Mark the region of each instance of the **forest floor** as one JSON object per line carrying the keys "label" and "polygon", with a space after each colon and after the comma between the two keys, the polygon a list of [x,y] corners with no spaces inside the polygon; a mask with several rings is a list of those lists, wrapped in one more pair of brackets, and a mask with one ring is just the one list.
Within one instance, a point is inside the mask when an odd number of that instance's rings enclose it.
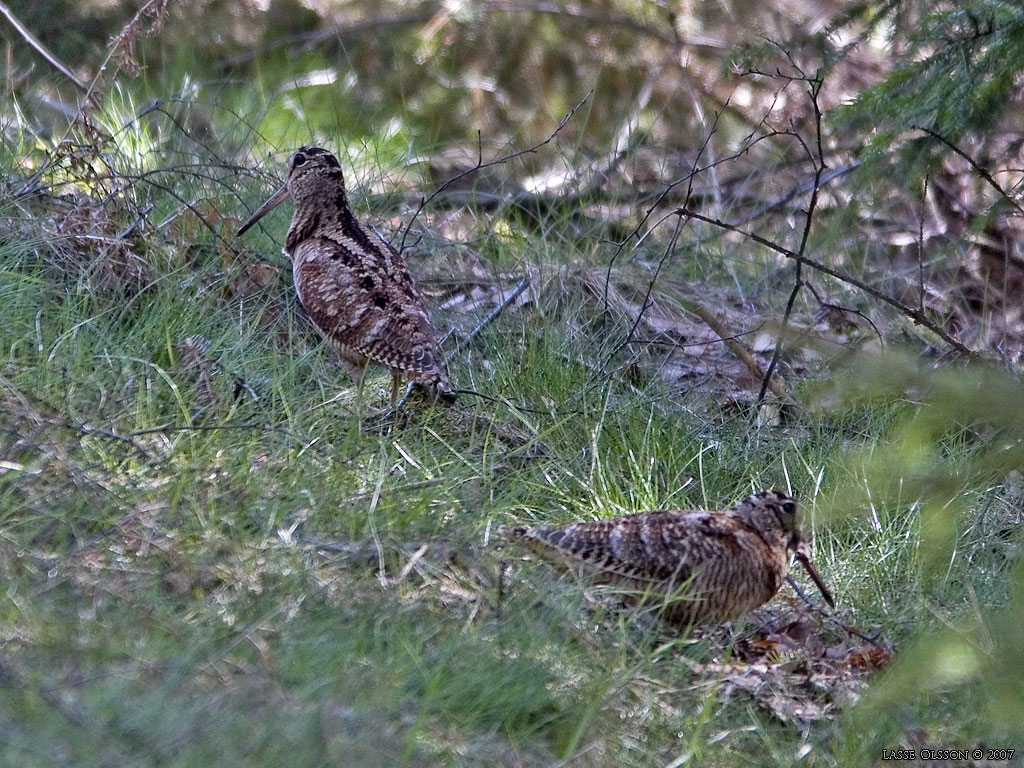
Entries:
{"label": "forest floor", "polygon": [[[4,587],[0,651],[0,764],[24,766],[377,765],[613,766],[881,765],[884,749],[1024,747],[1011,693],[999,703],[999,618],[1019,597],[1022,483],[976,483],[979,436],[923,428],[911,401],[950,408],[965,377],[931,380],[905,358],[871,356],[881,341],[919,340],[915,326],[895,313],[881,329],[798,302],[777,373],[784,395],[756,403],[761,382],[696,312],[709,310],[765,369],[775,352],[790,274],[784,258],[751,260],[738,243],[659,239],[620,254],[591,220],[569,212],[542,219],[507,211],[501,222],[444,210],[420,217],[409,262],[426,295],[456,386],[473,391],[449,408],[412,399],[393,420],[380,420],[390,379],[371,377],[361,411],[354,411],[352,384],[302,314],[280,246],[289,216],[284,205],[241,243],[229,235],[269,187],[247,178],[236,186],[246,205],[223,200],[182,211],[196,190],[176,190],[150,204],[177,213],[158,228],[135,228],[132,215],[77,193],[7,198],[3,214],[17,223],[0,242],[0,403],[0,566]],[[838,599],[833,612],[786,584],[775,599],[742,622],[684,631],[531,558],[495,537],[500,523],[568,523],[657,508],[719,507],[770,486],[800,497],[816,564]],[[885,472],[911,461],[919,479],[935,468],[965,477],[938,511]],[[408,216],[383,217],[361,207],[359,214],[397,242]],[[960,685],[986,673],[990,686]]]}

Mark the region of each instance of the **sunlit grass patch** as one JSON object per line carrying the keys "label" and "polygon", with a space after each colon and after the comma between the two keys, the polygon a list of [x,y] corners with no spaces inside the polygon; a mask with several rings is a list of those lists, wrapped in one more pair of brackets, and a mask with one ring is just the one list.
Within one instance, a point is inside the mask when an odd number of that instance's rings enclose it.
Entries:
{"label": "sunlit grass patch", "polygon": [[[629,233],[638,211],[611,226],[587,206],[472,211],[426,208],[409,234],[409,261],[424,284],[454,380],[466,392],[451,409],[419,402],[389,425],[373,421],[387,399],[387,372],[371,374],[362,413],[355,412],[351,382],[301,313],[280,247],[288,216],[281,212],[242,245],[230,239],[241,215],[275,183],[289,149],[315,139],[342,151],[360,211],[398,237],[415,206],[385,203],[376,194],[430,189],[415,133],[395,122],[376,134],[325,130],[349,101],[312,94],[333,84],[310,84],[285,91],[317,114],[281,104],[250,118],[266,135],[238,143],[226,102],[212,112],[224,135],[184,134],[167,115],[126,129],[149,100],[117,90],[102,114],[110,145],[63,156],[38,196],[4,201],[17,231],[0,245],[0,571],[6,580],[0,626],[1,763],[127,765],[139,754],[170,764],[608,765],[863,764],[922,725],[931,739],[1010,739],[1019,732],[1012,692],[1020,657],[1011,622],[1020,592],[1019,457],[1019,384],[1009,377],[858,364],[837,377],[857,385],[830,396],[801,380],[834,375],[787,351],[782,360],[797,403],[773,424],[749,406],[758,385],[691,310],[696,296],[768,357],[788,284],[778,262],[694,228],[670,255],[664,230],[618,251],[608,232]],[[799,602],[789,586],[762,613],[730,629],[686,633],[660,622],[656,604],[637,607],[503,547],[494,534],[498,524],[566,523],[660,508],[716,508],[768,486],[793,491],[805,505],[817,564],[838,596],[838,618],[894,655],[891,676],[872,667],[865,641]],[[9,173],[23,181],[27,168],[11,155]],[[821,243],[849,243],[837,227]],[[501,304],[524,278],[521,300]],[[114,173],[94,177],[107,155]],[[78,172],[74,196],[62,183]]]}

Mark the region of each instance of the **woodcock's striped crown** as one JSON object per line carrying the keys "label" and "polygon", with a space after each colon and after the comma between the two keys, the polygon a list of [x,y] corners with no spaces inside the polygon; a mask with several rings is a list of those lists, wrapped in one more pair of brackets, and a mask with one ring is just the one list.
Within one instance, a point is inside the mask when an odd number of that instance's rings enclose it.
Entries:
{"label": "woodcock's striped crown", "polygon": [[661,510],[584,523],[550,527],[501,527],[498,533],[524,542],[537,553],[599,582],[621,584],[629,589],[665,597],[667,618],[686,624],[718,622],[740,617],[773,598],[789,571],[789,550],[793,550],[830,605],[833,598],[810,562],[807,545],[800,530],[800,508],[796,500],[781,491],[766,491],[751,495],[728,510]]}
{"label": "woodcock's striped crown", "polygon": [[360,388],[365,367],[372,362],[389,368],[393,376],[392,403],[396,397],[399,377],[430,387],[443,396],[454,397],[454,392],[436,349],[436,341],[426,307],[402,256],[374,231],[360,224],[350,209],[341,168],[333,154],[319,147],[302,147],[290,157],[287,181],[266,201],[238,231],[239,236],[285,199],[292,198],[294,211],[283,249],[292,261],[294,281],[298,297],[314,325],[328,339]]}

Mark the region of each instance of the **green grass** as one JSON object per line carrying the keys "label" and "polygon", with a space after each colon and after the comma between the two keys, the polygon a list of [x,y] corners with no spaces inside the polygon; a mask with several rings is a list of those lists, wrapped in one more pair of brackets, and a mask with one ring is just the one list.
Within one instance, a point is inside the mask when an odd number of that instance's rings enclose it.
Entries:
{"label": "green grass", "polygon": [[[298,313],[285,269],[268,237],[254,237],[229,259],[211,233],[187,220],[131,242],[146,274],[138,280],[77,240],[60,240],[45,210],[10,201],[4,211],[26,235],[0,243],[0,419],[0,639],[0,763],[24,766],[197,765],[791,765],[866,765],[902,744],[1021,746],[1019,624],[1022,588],[1019,478],[993,446],[1021,439],[1020,418],[981,408],[957,424],[967,393],[952,373],[916,406],[878,370],[859,401],[817,409],[814,386],[783,426],[757,426],[751,414],[723,407],[712,397],[673,388],[648,371],[606,377],[584,363],[622,364],[613,354],[629,327],[628,311],[602,318],[579,276],[579,264],[599,270],[609,254],[556,218],[511,238],[491,237],[487,221],[478,222],[493,275],[534,268],[539,299],[499,317],[449,363],[454,381],[507,403],[464,397],[454,409],[422,406],[389,431],[359,430],[348,380]],[[897,653],[889,671],[848,673],[858,681],[847,700],[828,699],[846,680],[788,683],[779,695],[834,705],[829,717],[806,724],[785,721],[714,669],[752,629],[690,637],[634,612],[495,542],[495,526],[508,522],[567,522],[662,507],[717,506],[769,486],[794,489],[806,503],[818,565],[839,599],[844,620],[866,632],[877,630]],[[216,192],[192,174],[166,175],[174,194],[151,189],[160,212]],[[705,252],[664,272],[669,286],[711,279],[723,256]],[[242,297],[237,283],[256,260],[283,266],[270,286]],[[465,333],[489,308],[476,313],[434,312],[436,324]],[[201,368],[189,367],[180,344],[195,333],[210,341]],[[772,268],[742,264],[734,278],[763,289]],[[815,628],[830,649],[855,640],[827,623]],[[622,282],[642,296],[647,272],[623,266]],[[429,255],[415,266],[436,277],[460,277]],[[385,402],[383,376],[366,388],[369,409]],[[1020,385],[986,372],[980,380],[1019,396]],[[800,669],[799,651],[768,659],[781,670]],[[890,360],[888,377],[929,376]],[[130,223],[133,212],[110,205],[116,231]],[[261,189],[245,180],[237,195],[255,202]],[[265,225],[279,242],[285,223],[281,216]],[[242,211],[230,198],[221,213]]]}

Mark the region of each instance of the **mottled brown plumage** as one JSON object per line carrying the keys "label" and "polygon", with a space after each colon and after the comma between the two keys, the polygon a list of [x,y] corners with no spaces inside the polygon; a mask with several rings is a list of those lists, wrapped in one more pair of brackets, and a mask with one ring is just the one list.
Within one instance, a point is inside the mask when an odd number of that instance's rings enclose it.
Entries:
{"label": "mottled brown plumage", "polygon": [[290,197],[295,209],[283,250],[292,261],[294,281],[298,297],[314,325],[326,337],[351,374],[361,394],[364,371],[371,361],[391,369],[393,379],[392,401],[394,405],[400,377],[428,387],[447,398],[455,395],[436,349],[436,342],[425,305],[402,256],[371,229],[362,226],[353,214],[347,198],[342,171],[334,155],[319,147],[302,147],[290,157],[287,182],[264,203],[238,231],[239,236],[280,203]]}
{"label": "mottled brown plumage", "polygon": [[599,582],[619,584],[633,590],[667,598],[666,615],[671,620],[689,624],[719,622],[740,617],[774,597],[788,573],[790,548],[794,551],[831,606],[832,597],[809,561],[806,543],[801,534],[799,505],[793,498],[776,490],[754,494],[726,511],[670,510],[648,512],[610,519],[553,527],[500,527],[500,534],[523,541],[541,556],[557,562]]}

